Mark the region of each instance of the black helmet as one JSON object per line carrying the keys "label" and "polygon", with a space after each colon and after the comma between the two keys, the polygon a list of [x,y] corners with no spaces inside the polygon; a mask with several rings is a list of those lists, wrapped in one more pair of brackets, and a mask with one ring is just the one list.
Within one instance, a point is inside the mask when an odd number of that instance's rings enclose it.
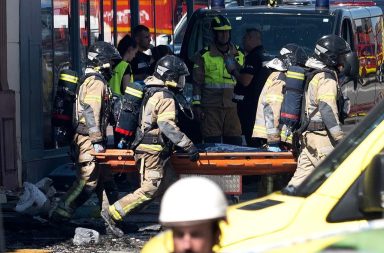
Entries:
{"label": "black helmet", "polygon": [[306,52],[302,47],[298,45],[293,43],[288,43],[290,44],[287,44],[281,48],[280,53],[279,59],[283,61],[284,65],[287,67],[294,65],[295,66],[305,66],[305,64],[308,58],[308,56]]}
{"label": "black helmet", "polygon": [[343,64],[342,60],[339,56],[345,55],[351,51],[350,45],[342,38],[333,34],[329,34],[331,35],[326,35],[320,38],[316,43],[314,53],[315,57],[323,63],[329,67],[335,67],[338,65]]}
{"label": "black helmet", "polygon": [[187,67],[183,60],[173,55],[167,55],[159,59],[155,67],[155,71],[153,75],[157,78],[163,81],[167,86],[181,90],[184,88],[185,82],[185,76],[190,75]]}
{"label": "black helmet", "polygon": [[211,22],[211,26],[214,31],[228,31],[232,30],[231,24],[230,24],[229,20],[225,17],[221,15],[214,16]]}
{"label": "black helmet", "polygon": [[121,59],[121,57],[117,49],[112,45],[106,42],[102,41],[97,41],[89,48],[88,53],[88,65],[93,67],[97,67],[101,69],[106,68],[110,68],[111,66],[111,61],[113,60],[117,60]]}

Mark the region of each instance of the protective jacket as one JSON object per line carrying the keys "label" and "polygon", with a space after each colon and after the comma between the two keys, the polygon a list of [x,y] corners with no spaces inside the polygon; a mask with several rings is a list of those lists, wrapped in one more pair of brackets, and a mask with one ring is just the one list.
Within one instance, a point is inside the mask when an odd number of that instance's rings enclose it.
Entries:
{"label": "protective jacket", "polygon": [[88,136],[93,144],[104,141],[106,136],[106,129],[108,124],[110,111],[110,97],[111,93],[107,83],[98,73],[90,69],[87,69],[85,77],[83,77],[84,80],[80,86],[77,95],[78,96],[75,104],[74,127],[77,133]]}
{"label": "protective jacket", "polygon": [[[209,46],[203,49],[195,56],[193,72],[193,78],[196,83],[193,88],[193,99],[192,103],[195,105],[200,105],[208,107],[222,107],[226,108],[230,107],[233,108],[237,106],[232,100],[236,81],[226,69],[224,61],[224,54],[218,50],[214,43]],[[242,66],[244,63],[244,54],[239,50],[237,46],[230,44],[228,54],[235,57],[238,64]]]}
{"label": "protective jacket", "polygon": [[190,139],[182,132],[176,124],[177,122],[177,107],[173,93],[166,87],[163,81],[153,76],[150,76],[144,81],[147,87],[145,88],[148,90],[152,88],[164,88],[153,94],[142,108],[140,127],[139,126],[138,132],[135,137],[141,139],[136,149],[136,152],[144,152],[155,153],[163,151],[165,148],[169,148],[169,141],[184,150],[189,150],[193,145]]}
{"label": "protective jacket", "polygon": [[338,89],[339,89],[337,82],[337,73],[321,72],[314,75],[309,82],[308,89],[305,96],[306,102],[306,115],[310,117],[307,131],[321,131],[328,130],[333,140],[336,141],[340,140],[344,135],[339,120],[337,104]]}
{"label": "protective jacket", "polygon": [[344,134],[341,128],[338,116],[337,102],[338,88],[337,77],[336,73],[332,73],[328,70],[325,71],[317,72],[312,77],[308,75],[309,82],[305,97],[306,106],[305,107],[307,120],[309,121],[309,124],[305,124],[306,128],[302,134],[301,139],[302,149],[298,159],[298,166],[292,178],[288,184],[289,185],[296,187],[301,184],[322,160],[331,152],[338,141],[343,138]]}
{"label": "protective jacket", "polygon": [[285,84],[284,72],[275,71],[271,73],[266,82],[262,90],[258,104],[255,123],[252,136],[254,138],[262,138],[267,139],[268,144],[276,143],[280,142],[280,130],[279,123],[281,106],[283,99],[283,95],[282,91]]}
{"label": "protective jacket", "polygon": [[110,86],[111,90],[114,95],[122,96],[124,92],[124,91],[121,86],[122,85],[122,81],[125,74],[130,74],[130,82],[132,83],[134,80],[130,64],[127,62],[123,60],[121,60],[115,67],[113,71],[114,71],[112,78],[109,81]]}

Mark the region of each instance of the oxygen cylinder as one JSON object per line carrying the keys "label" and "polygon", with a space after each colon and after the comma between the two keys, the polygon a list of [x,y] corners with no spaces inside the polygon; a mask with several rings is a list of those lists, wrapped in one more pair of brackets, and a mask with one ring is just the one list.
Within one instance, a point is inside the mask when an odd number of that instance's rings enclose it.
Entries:
{"label": "oxygen cylinder", "polygon": [[296,66],[290,66],[286,74],[286,84],[284,88],[283,93],[284,98],[282,104],[280,116],[280,124],[287,126],[291,131],[295,129],[299,126],[302,106],[302,101],[304,94],[305,78],[304,69],[300,67]]}
{"label": "oxygen cylinder", "polygon": [[76,72],[68,69],[65,69],[60,71],[57,91],[54,100],[52,116],[52,125],[55,131],[55,137],[56,141],[60,146],[68,144],[72,136],[72,125],[73,105],[75,101],[76,96],[76,92],[78,84],[78,76]]}
{"label": "oxygen cylinder", "polygon": [[121,103],[120,112],[118,113],[118,117],[116,123],[115,131],[123,136],[124,140],[123,141],[133,140],[134,135],[138,126],[139,122],[140,107],[141,105],[144,93],[144,87],[142,84],[134,82],[135,83],[130,83],[126,86],[124,94],[121,99]]}

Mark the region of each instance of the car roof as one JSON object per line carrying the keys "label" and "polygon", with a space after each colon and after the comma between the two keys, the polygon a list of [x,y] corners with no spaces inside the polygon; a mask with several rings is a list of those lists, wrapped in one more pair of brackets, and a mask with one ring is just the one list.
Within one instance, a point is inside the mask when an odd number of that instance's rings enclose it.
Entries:
{"label": "car roof", "polygon": [[[288,4],[284,4],[277,7],[272,8],[265,6],[241,6],[223,9],[202,9],[198,10],[199,14],[208,16],[217,14],[217,13],[225,15],[230,14],[236,15],[239,14],[252,14],[256,13],[273,14],[299,14],[297,13],[303,14],[324,16],[325,15],[333,15],[337,11],[355,10],[357,11],[371,7],[376,7],[374,6],[358,6],[336,5],[331,5],[328,11],[320,11],[316,10],[314,4],[300,5]],[[371,13],[375,10],[379,13],[380,9],[379,7],[375,8],[370,8]]]}

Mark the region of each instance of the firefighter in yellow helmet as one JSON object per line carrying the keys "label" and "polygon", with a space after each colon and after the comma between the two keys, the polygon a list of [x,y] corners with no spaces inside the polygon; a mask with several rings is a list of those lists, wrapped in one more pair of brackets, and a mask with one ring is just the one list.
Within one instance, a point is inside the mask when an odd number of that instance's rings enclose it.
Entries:
{"label": "firefighter in yellow helmet", "polygon": [[193,74],[194,84],[192,101],[197,119],[201,124],[201,131],[204,142],[211,143],[219,143],[221,142],[229,144],[241,145],[242,141],[241,136],[241,127],[239,118],[237,114],[237,105],[232,101],[234,94],[234,88],[237,80],[228,72],[227,67],[233,71],[240,68],[244,62],[244,55],[237,46],[231,43],[230,39],[231,25],[228,19],[221,15],[217,15],[212,20],[211,25],[214,39],[213,43],[203,49],[195,55],[194,61]]}
{"label": "firefighter in yellow helmet", "polygon": [[350,46],[343,38],[333,34],[321,37],[316,43],[313,57],[309,58],[305,65],[310,69],[307,75],[308,88],[305,92],[305,110],[300,129],[301,152],[298,161],[298,165],[294,175],[284,190],[287,194],[294,193],[296,188],[300,185],[315,168],[334,148],[337,143],[344,137],[344,133],[341,128],[341,123],[345,119],[342,117],[348,113],[342,110],[348,107],[339,102],[343,99],[340,87],[342,84],[341,78],[345,81],[351,77],[355,77],[358,72],[358,60],[356,54],[352,52]]}
{"label": "firefighter in yellow helmet", "polygon": [[189,74],[187,67],[181,59],[171,54],[160,59],[157,63],[153,76],[147,77],[144,81],[146,86],[140,114],[140,123],[136,133],[135,140],[132,145],[135,152],[135,160],[141,176],[141,184],[139,188],[123,197],[111,205],[107,208],[102,210],[101,215],[113,233],[117,236],[121,236],[124,234],[118,226],[118,222],[122,221],[125,216],[135,209],[154,198],[162,194],[165,190],[176,178],[169,160],[175,145],[187,152],[191,161],[197,161],[199,157],[199,153],[196,147],[186,135],[181,131],[177,125],[177,106],[176,96],[181,94],[185,84],[185,76]]}
{"label": "firefighter in yellow helmet", "polygon": [[224,194],[220,187],[215,183],[207,178],[194,176],[181,179],[172,185],[165,193],[161,202],[159,220],[162,225],[168,229],[149,241],[143,248],[142,253],[153,252],[182,253],[186,252],[201,253],[209,253],[214,252],[219,243],[221,233],[219,223],[226,219],[227,202]]}

